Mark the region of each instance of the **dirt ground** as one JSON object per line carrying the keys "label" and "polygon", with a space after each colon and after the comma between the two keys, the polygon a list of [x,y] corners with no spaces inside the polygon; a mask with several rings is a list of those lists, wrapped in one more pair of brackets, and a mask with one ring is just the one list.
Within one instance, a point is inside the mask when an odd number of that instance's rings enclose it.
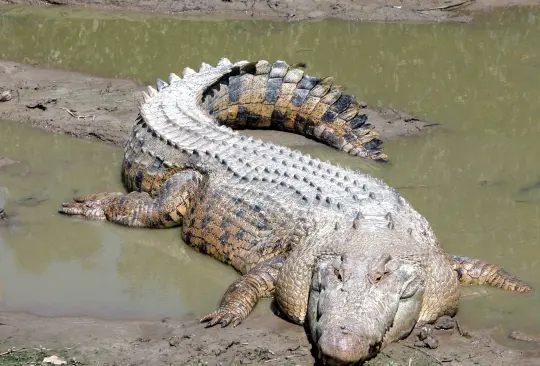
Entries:
{"label": "dirt ground", "polygon": [[[160,322],[135,320],[131,321],[111,321],[87,318],[46,318],[24,313],[4,313],[0,314],[0,365],[23,365],[40,364],[45,357],[56,355],[75,365],[150,365],[154,366],[169,365],[315,365],[313,350],[302,327],[291,324],[272,314],[250,317],[236,328],[205,328],[194,319],[164,319]],[[463,365],[485,365],[500,366],[513,364],[525,366],[540,365],[540,349],[531,346],[527,352],[501,346],[493,341],[488,330],[460,335],[457,329],[433,331],[439,345],[436,349],[430,349],[419,344],[418,337],[413,334],[407,339],[386,348],[374,359],[367,365],[389,366]],[[524,343],[535,344],[538,340],[524,334]]]}
{"label": "dirt ground", "polygon": [[83,5],[106,9],[139,10],[149,12],[204,14],[219,12],[233,17],[250,18],[268,18],[294,20],[329,18],[382,21],[455,21],[464,22],[471,21],[475,13],[490,10],[496,7],[507,6],[540,5],[540,0],[353,0],[337,0],[333,1],[325,0],[84,0],[0,0],[0,3],[32,4],[73,5]]}

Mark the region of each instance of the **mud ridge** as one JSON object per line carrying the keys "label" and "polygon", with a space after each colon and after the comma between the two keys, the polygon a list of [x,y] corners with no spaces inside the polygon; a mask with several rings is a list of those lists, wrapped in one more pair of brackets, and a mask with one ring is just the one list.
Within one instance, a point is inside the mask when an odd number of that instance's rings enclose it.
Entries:
{"label": "mud ridge", "polygon": [[312,19],[332,18],[352,20],[389,21],[435,22],[446,21],[467,22],[473,20],[474,14],[490,10],[499,7],[535,5],[540,5],[539,0],[402,0],[398,1],[384,0],[357,0],[353,1],[345,0],[238,0],[88,0],[84,1],[74,0],[0,0],[0,3],[35,5],[68,5],[87,6],[100,9],[115,10],[132,10],[173,14],[203,14],[220,13],[234,18],[283,19],[290,21]]}

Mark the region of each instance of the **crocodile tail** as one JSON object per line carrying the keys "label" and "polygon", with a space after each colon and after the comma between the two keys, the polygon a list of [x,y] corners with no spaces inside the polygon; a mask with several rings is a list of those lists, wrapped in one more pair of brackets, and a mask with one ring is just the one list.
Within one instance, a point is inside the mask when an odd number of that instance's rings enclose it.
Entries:
{"label": "crocodile tail", "polygon": [[529,285],[509,273],[497,265],[480,260],[467,257],[451,255],[449,257],[452,265],[457,274],[461,283],[474,285],[479,284],[486,284],[506,290],[524,293],[531,291],[532,289]]}
{"label": "crocodile tail", "polygon": [[382,143],[378,132],[367,121],[367,115],[361,112],[364,107],[353,96],[344,94],[342,86],[334,84],[332,78],[320,78],[308,76],[304,72],[305,64],[289,65],[282,60],[271,63],[264,61],[246,63],[233,67],[232,71],[208,88],[202,97],[202,106],[221,124],[236,130],[241,129],[269,129],[296,133],[353,155],[368,158],[377,161],[387,161],[387,156],[378,148]]}

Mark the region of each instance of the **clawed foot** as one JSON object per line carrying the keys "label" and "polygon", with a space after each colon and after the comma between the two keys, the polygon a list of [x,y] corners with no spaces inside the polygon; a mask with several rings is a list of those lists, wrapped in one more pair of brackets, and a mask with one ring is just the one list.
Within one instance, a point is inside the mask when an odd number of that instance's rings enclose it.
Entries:
{"label": "clawed foot", "polygon": [[230,325],[233,327],[235,327],[241,323],[244,318],[242,315],[230,310],[222,308],[204,317],[200,321],[200,323],[208,322],[206,323],[205,328],[213,327],[215,325],[219,323],[222,328]]}
{"label": "clawed foot", "polygon": [[62,214],[76,216],[80,216],[88,219],[97,220],[102,220],[106,219],[106,211],[109,207],[118,197],[124,195],[118,192],[116,193],[98,193],[83,197],[73,197],[74,202],[63,203],[61,208],[58,212]]}

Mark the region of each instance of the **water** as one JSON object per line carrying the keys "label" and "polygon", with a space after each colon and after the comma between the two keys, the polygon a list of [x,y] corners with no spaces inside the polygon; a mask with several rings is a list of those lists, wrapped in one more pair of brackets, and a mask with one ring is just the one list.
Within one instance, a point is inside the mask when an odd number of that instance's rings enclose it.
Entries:
{"label": "water", "polygon": [[[3,8],[0,18],[0,58],[88,72],[109,77],[129,78],[148,83],[159,77],[226,56],[232,59],[283,59],[289,62],[307,61],[310,75],[331,75],[348,86],[348,91],[371,104],[395,107],[445,125],[436,133],[388,142],[384,145],[394,164],[377,167],[293,137],[286,144],[337,163],[365,169],[394,186],[431,222],[439,239],[448,252],[482,258],[499,264],[540,289],[540,188],[520,193],[520,188],[533,185],[540,180],[537,158],[540,154],[540,102],[540,45],[536,36],[540,30],[540,12],[526,9],[495,12],[470,24],[390,24],[329,21],[286,23],[263,21],[226,21],[93,12],[62,7],[51,9]],[[223,290],[235,276],[232,271],[183,247],[177,231],[130,230],[107,224],[69,221],[55,214],[56,205],[76,190],[83,192],[119,189],[120,150],[97,144],[44,134],[11,125],[2,125],[0,153],[26,162],[26,177],[0,172],[1,185],[8,188],[11,200],[30,195],[46,196],[48,200],[33,208],[11,204],[20,211],[18,228],[0,231],[0,274],[5,295],[2,305],[50,314],[77,312],[113,316],[155,316],[203,313],[214,308]],[[460,310],[461,320],[470,327],[498,326],[501,330],[516,329],[540,333],[540,320],[535,311],[540,297],[537,291],[524,296],[483,287],[465,288],[465,293],[481,292],[464,298]],[[24,139],[25,143],[17,146],[13,139]]]}
{"label": "water", "polygon": [[122,156],[122,149],[63,136],[57,136],[16,123],[0,122],[0,154],[16,158],[20,163],[0,170],[0,202],[5,200],[7,213],[13,212],[12,224],[0,227],[0,307],[6,309],[22,309],[45,315],[88,315],[117,318],[143,317],[152,318],[213,311],[221,296],[222,291],[236,278],[236,274],[218,262],[197,253],[182,243],[179,230],[131,230],[120,226],[69,218],[56,213],[60,203],[69,200],[71,196],[95,191],[122,190],[119,172]]}

